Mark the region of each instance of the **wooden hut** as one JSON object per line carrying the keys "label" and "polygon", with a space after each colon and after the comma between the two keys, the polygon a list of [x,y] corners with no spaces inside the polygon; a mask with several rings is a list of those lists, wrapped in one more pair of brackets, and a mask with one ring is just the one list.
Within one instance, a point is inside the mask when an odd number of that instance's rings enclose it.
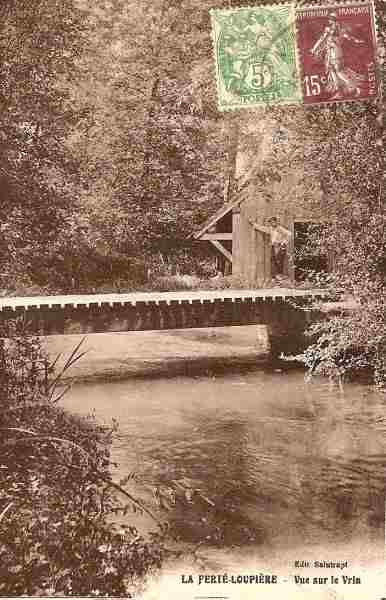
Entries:
{"label": "wooden hut", "polygon": [[262,108],[250,113],[246,111],[234,116],[227,126],[228,138],[228,164],[224,173],[224,205],[194,234],[195,238],[211,245],[221,271],[225,274],[229,273],[253,285],[262,286],[271,284],[273,272],[271,256],[272,240],[269,225],[272,217],[276,217],[278,224],[290,233],[283,274],[290,280],[301,280],[307,270],[327,270],[332,261],[325,256],[300,256],[300,250],[305,244],[310,223],[321,223],[322,219],[323,195],[317,176],[307,170],[307,141],[299,138],[299,131],[305,130],[307,125],[301,110],[290,114],[280,125]]}
{"label": "wooden hut", "polygon": [[298,258],[301,247],[306,243],[308,226],[321,220],[316,218],[312,219],[299,207],[299,203],[286,203],[278,196],[269,195],[270,197],[253,196],[239,197],[233,201],[225,204],[211,217],[206,222],[199,231],[194,234],[194,238],[210,244],[214,251],[217,269],[225,275],[231,274],[253,285],[269,285],[273,275],[272,269],[270,219],[274,216],[282,227],[287,231],[289,239],[284,267],[284,276],[293,281],[302,279],[307,270],[321,271],[329,268],[329,261],[327,256]]}

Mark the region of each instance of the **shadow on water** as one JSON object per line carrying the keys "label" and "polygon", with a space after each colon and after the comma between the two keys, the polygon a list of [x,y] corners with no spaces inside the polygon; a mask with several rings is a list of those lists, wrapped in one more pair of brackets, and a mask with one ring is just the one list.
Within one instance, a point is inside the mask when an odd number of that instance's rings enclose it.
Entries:
{"label": "shadow on water", "polygon": [[[245,476],[248,438],[247,423],[235,416],[225,416],[220,420],[215,414],[191,420],[191,434],[189,442],[174,439],[170,447],[148,455],[151,460],[168,466],[157,482],[161,494],[160,504],[169,510],[168,520],[171,534],[176,538],[185,541],[226,545],[250,542],[260,542],[264,540],[264,532],[248,514],[244,514],[242,508],[248,500],[253,499],[254,489]],[[171,507],[166,498],[171,491]]]}
{"label": "shadow on water", "polygon": [[[303,395],[291,395],[261,410],[252,404],[252,410],[242,411],[236,409],[205,406],[205,411],[185,411],[182,430],[176,429],[148,452],[145,461],[149,468],[147,475],[157,490],[157,503],[169,522],[171,533],[179,540],[225,546],[250,544],[274,544],[285,538],[294,542],[298,539],[348,541],[354,533],[376,539],[382,536],[384,517],[384,487],[386,460],[383,435],[371,430],[379,405],[368,397],[342,396],[338,390],[325,382],[315,385],[297,387]],[[254,393],[247,385],[247,396]],[[239,394],[233,391],[234,402]]]}
{"label": "shadow on water", "polygon": [[[386,421],[380,396],[366,392],[364,387],[350,384],[342,391],[321,379],[307,384],[301,371],[276,371],[270,368],[258,371],[239,369],[231,373],[212,372],[194,377],[180,376],[143,381],[139,380],[87,386],[97,417],[103,416],[108,420],[113,416],[120,422],[120,429],[115,444],[115,457],[123,474],[135,469],[145,489],[152,491],[152,500],[163,519],[168,521],[173,538],[185,542],[226,547],[252,544],[272,548],[324,542],[329,545],[351,542],[355,537],[381,543],[384,535],[386,444]],[[79,398],[84,398],[79,387]]]}

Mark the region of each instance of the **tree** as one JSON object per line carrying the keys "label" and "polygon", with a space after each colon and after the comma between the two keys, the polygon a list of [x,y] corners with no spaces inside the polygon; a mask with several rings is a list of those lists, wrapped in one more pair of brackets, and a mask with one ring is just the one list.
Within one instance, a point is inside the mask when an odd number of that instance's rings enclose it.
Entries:
{"label": "tree", "polygon": [[69,128],[73,127],[79,117],[67,103],[66,81],[76,77],[75,61],[79,54],[84,40],[83,16],[72,0],[56,1],[38,0],[33,3],[25,1],[5,0],[0,7],[0,49],[2,56],[1,72],[2,88],[0,99],[2,109],[1,124],[1,155],[0,172],[2,193],[0,199],[2,243],[0,248],[3,267],[14,279],[17,274],[46,282],[53,258],[52,253],[53,243],[59,232],[65,229],[77,183],[77,162],[67,150],[64,142]]}
{"label": "tree", "polygon": [[[318,282],[329,286],[332,292],[342,292],[358,302],[359,308],[350,315],[337,315],[313,327],[312,333],[317,335],[317,340],[304,355],[303,359],[308,366],[341,375],[367,368],[372,370],[375,382],[382,387],[386,382],[386,224],[383,157],[381,151],[382,134],[378,123],[380,107],[375,105],[343,107],[324,115],[325,127],[320,128],[320,114],[308,113],[309,129],[316,143],[314,156],[310,158],[318,165],[323,194],[319,202],[329,225],[310,236],[308,252],[324,252],[333,256],[334,264],[332,273],[319,278]],[[325,135],[323,141],[317,130]]]}
{"label": "tree", "polygon": [[[89,107],[88,115],[69,139],[69,143],[77,156],[81,156],[84,190],[79,201],[79,210],[88,226],[87,236],[95,248],[103,240],[110,257],[121,255],[127,257],[129,270],[131,260],[143,257],[150,261],[159,254],[174,254],[177,248],[189,245],[187,237],[195,223],[202,221],[223,200],[222,141],[225,132],[213,112],[207,114],[193,105],[189,88],[192,64],[198,64],[201,59],[199,53],[210,53],[209,13],[205,5],[198,10],[191,1],[182,6],[170,0],[159,0],[150,6],[138,7],[138,3],[106,2],[102,0],[97,3],[82,2],[82,6],[87,11],[89,24],[94,23],[89,35],[89,45],[82,57],[82,77],[72,89],[74,106]],[[205,32],[200,30],[205,21]]]}

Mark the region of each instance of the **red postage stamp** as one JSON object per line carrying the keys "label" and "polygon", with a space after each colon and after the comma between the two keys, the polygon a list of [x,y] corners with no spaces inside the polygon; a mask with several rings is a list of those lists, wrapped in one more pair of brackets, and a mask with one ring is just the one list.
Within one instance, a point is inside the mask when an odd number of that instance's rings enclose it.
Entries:
{"label": "red postage stamp", "polygon": [[297,41],[301,71],[304,103],[308,105],[324,103],[365,100],[377,97],[378,87],[376,64],[376,35],[374,9],[371,2],[353,3],[305,7],[296,9]]}

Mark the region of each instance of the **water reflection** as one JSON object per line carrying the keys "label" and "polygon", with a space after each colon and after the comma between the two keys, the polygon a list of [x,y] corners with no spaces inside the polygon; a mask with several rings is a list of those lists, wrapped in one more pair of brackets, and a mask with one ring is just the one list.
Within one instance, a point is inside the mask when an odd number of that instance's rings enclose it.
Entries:
{"label": "water reflection", "polygon": [[379,542],[383,537],[385,468],[386,464],[384,408],[378,395],[366,393],[362,386],[348,385],[343,392],[323,380],[306,383],[300,372],[276,373],[259,371],[240,374],[132,381],[87,386],[87,396],[83,386],[76,386],[66,400],[66,406],[85,413],[93,406],[99,419],[109,420],[113,416],[120,422],[120,429],[114,448],[114,457],[119,465],[119,476],[135,470],[145,490],[151,490],[160,514],[167,519],[176,538],[186,541],[226,546],[252,544],[263,544],[268,547],[290,547],[299,543],[347,543],[356,536]]}

